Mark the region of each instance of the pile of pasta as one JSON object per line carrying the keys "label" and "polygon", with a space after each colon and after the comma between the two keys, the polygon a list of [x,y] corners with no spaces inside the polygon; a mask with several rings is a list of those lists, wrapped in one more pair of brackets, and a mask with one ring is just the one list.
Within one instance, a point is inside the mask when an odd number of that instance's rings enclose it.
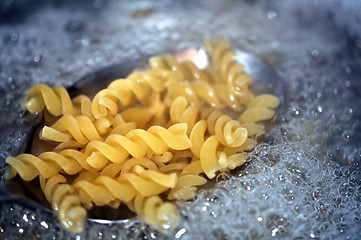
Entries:
{"label": "pile of pasta", "polygon": [[191,61],[178,61],[173,55],[163,55],[154,57],[149,60],[149,68],[142,72],[134,72],[124,79],[115,80],[105,89],[98,92],[93,99],[83,95],[71,99],[65,88],[58,86],[52,88],[43,84],[34,85],[26,94],[23,104],[26,109],[32,113],[38,113],[44,110],[58,118],[53,124],[44,126],[40,132],[40,139],[58,143],[53,150],[34,155],[26,153],[7,158],[8,168],[6,176],[10,179],[17,175],[28,182],[38,177],[43,192],[65,228],[75,233],[83,232],[86,210],[96,206],[106,205],[117,208],[124,203],[140,217],[159,230],[177,227],[181,220],[175,200],[193,200],[199,187],[218,175],[244,164],[247,157],[247,152],[253,149],[256,143],[255,137],[265,130],[264,122],[274,117],[279,101],[277,97],[267,94],[255,96],[249,88],[253,78],[245,72],[244,66],[236,61],[236,54],[227,39],[206,40],[205,47],[206,51],[211,60],[206,68],[200,69]]}

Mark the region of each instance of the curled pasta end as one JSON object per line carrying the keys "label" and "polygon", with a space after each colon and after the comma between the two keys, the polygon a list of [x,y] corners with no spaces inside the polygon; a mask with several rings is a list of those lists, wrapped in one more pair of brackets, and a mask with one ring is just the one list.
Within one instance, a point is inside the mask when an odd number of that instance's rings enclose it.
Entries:
{"label": "curled pasta end", "polygon": [[35,96],[28,99],[24,99],[23,104],[22,102],[23,107],[27,109],[30,112],[34,114],[34,113],[38,113],[42,111],[44,109],[45,105],[44,106],[44,101],[39,97],[38,97]]}
{"label": "curled pasta end", "polygon": [[17,174],[17,172],[13,167],[9,166],[6,169],[4,176],[4,177],[6,180],[10,180],[14,178]]}
{"label": "curled pasta end", "polygon": [[147,222],[159,230],[162,231],[169,229],[173,229],[179,225],[181,217],[177,208],[174,204],[167,202],[164,203],[158,196],[153,196],[146,200],[144,210],[144,218],[146,222]]}

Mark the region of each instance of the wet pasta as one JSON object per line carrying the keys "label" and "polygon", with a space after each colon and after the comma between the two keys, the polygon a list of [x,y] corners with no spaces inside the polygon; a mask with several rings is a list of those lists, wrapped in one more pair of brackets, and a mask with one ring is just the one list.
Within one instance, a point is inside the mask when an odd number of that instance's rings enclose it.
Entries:
{"label": "wet pasta", "polygon": [[40,138],[44,140],[59,143],[53,150],[41,153],[37,156],[27,153],[7,158],[7,178],[12,178],[17,174],[27,182],[39,177],[42,190],[65,228],[76,233],[83,231],[87,208],[106,205],[116,208],[122,204],[126,205],[140,217],[160,231],[165,227],[175,229],[182,220],[174,200],[183,201],[192,200],[200,187],[218,175],[231,170],[245,163],[248,151],[252,150],[256,143],[256,136],[265,130],[264,121],[273,118],[279,102],[277,97],[267,94],[257,96],[247,87],[252,83],[252,79],[245,71],[243,66],[235,61],[236,54],[232,49],[228,41],[220,39],[214,41],[206,40],[206,49],[212,61],[207,68],[201,69],[189,61],[181,62],[171,55],[163,55],[149,59],[149,70],[142,72],[135,72],[123,79],[114,80],[108,87],[98,92],[93,99],[81,95],[71,99],[63,87],[50,87],[43,84],[38,84],[30,89],[23,102],[24,107],[33,113],[45,111],[59,118],[52,124],[44,126],[40,132]]}

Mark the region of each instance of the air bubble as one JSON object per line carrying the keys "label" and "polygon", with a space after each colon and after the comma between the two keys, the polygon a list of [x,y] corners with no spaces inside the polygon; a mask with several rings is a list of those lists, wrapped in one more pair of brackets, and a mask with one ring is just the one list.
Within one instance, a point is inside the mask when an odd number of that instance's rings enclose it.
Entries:
{"label": "air bubble", "polygon": [[315,188],[313,192],[312,191],[312,195],[313,199],[317,200],[321,198],[323,196],[322,189],[320,188]]}
{"label": "air bubble", "polygon": [[311,52],[311,56],[315,58],[319,56],[319,51],[317,49],[313,49]]}
{"label": "air bubble", "polygon": [[267,17],[268,19],[272,19],[276,17],[277,17],[277,13],[273,11],[268,11],[267,13]]}
{"label": "air bubble", "polygon": [[353,131],[348,129],[349,130],[345,130],[342,134],[343,139],[347,141],[351,140],[353,136]]}
{"label": "air bubble", "polygon": [[353,190],[353,188],[350,184],[346,183],[344,183],[340,185],[339,188],[339,194],[344,197],[348,197],[352,194]]}
{"label": "air bubble", "polygon": [[258,144],[255,150],[256,154],[260,155],[258,156],[263,156],[267,155],[270,151],[270,145],[265,143],[261,143],[263,144]]}
{"label": "air bubble", "polygon": [[349,163],[351,167],[360,169],[361,167],[361,148],[354,150],[348,157],[348,163]]}
{"label": "air bubble", "polygon": [[18,41],[18,37],[19,38],[17,33],[10,33],[12,34],[8,34],[4,39],[4,42],[9,44],[16,43]]}
{"label": "air bubble", "polygon": [[272,160],[267,156],[263,156],[259,157],[259,158],[265,165],[269,167],[272,166]]}
{"label": "air bubble", "polygon": [[292,203],[293,202],[295,198],[293,190],[287,187],[284,187],[282,191],[282,195],[288,203]]}
{"label": "air bubble", "polygon": [[45,60],[45,56],[41,53],[36,53],[32,60],[33,62],[33,64],[37,65],[41,65],[44,61]]}
{"label": "air bubble", "polygon": [[16,42],[18,39],[18,34],[17,33],[13,33],[10,35],[10,39],[12,42]]}
{"label": "air bubble", "polygon": [[346,166],[342,166],[340,169],[344,177],[348,177],[351,173],[351,171],[350,167]]}
{"label": "air bubble", "polygon": [[292,108],[291,111],[291,116],[297,118],[301,117],[302,116],[301,111],[300,109],[296,108]]}
{"label": "air bubble", "polygon": [[337,156],[335,151],[331,149],[328,149],[327,154],[328,159],[332,161],[336,161],[335,160]]}

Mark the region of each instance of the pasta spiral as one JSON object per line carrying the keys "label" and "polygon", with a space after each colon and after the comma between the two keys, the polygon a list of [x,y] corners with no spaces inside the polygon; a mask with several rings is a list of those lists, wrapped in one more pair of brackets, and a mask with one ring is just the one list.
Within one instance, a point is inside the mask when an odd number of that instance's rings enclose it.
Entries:
{"label": "pasta spiral", "polygon": [[[216,135],[218,139],[223,145],[233,147],[241,146],[246,140],[247,136],[247,129],[242,127],[238,121],[234,120],[229,116],[222,113],[222,112],[211,109],[203,110],[203,114],[207,121],[207,126],[208,130],[211,135]],[[195,106],[191,106],[187,107],[187,101],[184,97],[179,97],[173,101],[170,110],[170,116],[173,123],[184,122],[188,124],[190,133],[193,128],[197,119],[198,110]],[[197,141],[192,142],[199,142],[199,138]]]}
{"label": "pasta spiral", "polygon": [[239,121],[243,123],[253,123],[270,119],[271,118],[275,115],[275,111],[273,109],[277,108],[279,104],[279,99],[272,95],[268,94],[264,94],[256,97],[251,100],[248,105],[246,110],[243,112],[239,118]]}
{"label": "pasta spiral", "polygon": [[101,135],[105,134],[109,129],[111,125],[108,119],[100,119],[94,122],[86,115],[80,115],[75,117],[71,115],[65,115],[58,119],[55,123],[49,127],[48,126],[44,126],[40,133],[40,137],[43,139],[59,142],[65,142],[75,138],[76,143],[82,144],[86,144],[90,141],[100,140],[102,139]]}
{"label": "pasta spiral", "polygon": [[179,74],[180,72],[182,77],[182,81],[192,81],[199,80],[208,82],[212,82],[211,81],[210,77],[206,74],[193,63],[194,62],[186,61],[182,62],[178,62],[174,56],[168,54],[164,54],[164,55],[153,57],[149,60],[149,66],[152,68],[161,68],[179,72]]}
{"label": "pasta spiral", "polygon": [[174,123],[186,123],[188,126],[188,134],[192,130],[195,124],[198,119],[198,114],[199,112],[197,107],[193,105],[188,107],[188,103],[186,99],[185,98],[180,96],[175,99],[172,103],[170,109],[170,118],[173,124]]}
{"label": "pasta spiral", "polygon": [[56,174],[51,177],[47,179],[40,177],[40,184],[43,191],[47,199],[51,204],[52,208],[57,214],[59,218],[61,224],[67,229],[75,233],[79,233],[83,231],[84,227],[84,220],[86,217],[86,210],[81,206],[81,202],[79,197],[74,190],[72,186],[66,183],[66,178],[60,174]]}
{"label": "pasta spiral", "polygon": [[171,96],[184,96],[188,101],[197,103],[199,102],[198,98],[199,98],[205,101],[211,106],[217,108],[222,108],[224,104],[237,111],[240,111],[245,102],[240,100],[226,84],[219,82],[217,84],[213,84],[213,79],[205,72],[197,67],[194,63],[187,61],[179,63],[172,55],[165,54],[164,55],[151,58],[149,62],[151,67],[155,69],[161,68],[180,72],[182,77],[182,81],[172,80],[168,83],[167,87],[168,91]]}
{"label": "pasta spiral", "polygon": [[[196,123],[198,111],[194,106],[187,107],[187,101],[184,97],[179,97],[172,102],[170,110],[171,121],[175,123],[180,122],[186,122],[189,126],[193,126],[190,133],[190,139],[192,143],[191,149],[194,155],[200,159],[201,167],[205,173],[210,178],[214,178],[217,171],[224,171],[228,169],[232,169],[243,164],[244,162],[244,155],[236,154],[229,156],[224,152],[218,150],[219,145],[222,144],[225,146],[234,148],[242,146],[247,140],[248,133],[247,129],[243,128],[239,122],[220,112],[208,109],[203,112],[203,117],[207,119],[207,121],[201,120]],[[178,196],[180,198],[191,198],[196,188],[194,187],[187,186],[188,190],[182,188]],[[170,198],[174,200],[173,192],[177,192],[177,188],[171,190]],[[205,136],[207,129],[212,137],[206,138]]]}
{"label": "pasta spiral", "polygon": [[45,178],[49,178],[62,170],[69,175],[73,175],[79,173],[82,169],[91,170],[97,170],[91,167],[86,161],[87,157],[84,153],[71,149],[65,149],[59,153],[55,152],[42,152],[39,156],[35,156],[31,154],[21,154],[16,157],[9,157],[5,160],[11,167],[13,172],[12,177],[18,173],[22,179],[26,181],[30,181],[34,179],[39,175]]}
{"label": "pasta spiral", "polygon": [[[44,84],[37,84],[30,89],[26,95],[23,101],[23,105],[29,112],[34,113],[42,112],[45,107],[52,115],[57,116],[68,114],[75,116],[81,113],[87,115],[91,117],[91,113],[89,111],[89,104],[90,100],[87,96],[81,95],[76,98],[72,101],[67,91],[64,87],[58,86],[51,88]],[[74,107],[74,101],[77,105],[80,104],[80,107]]]}
{"label": "pasta spiral", "polygon": [[[183,150],[191,147],[191,143],[186,134],[187,128],[187,124],[183,123],[173,125],[167,129],[160,126],[152,126],[147,131],[142,129],[135,129],[130,131],[124,136],[116,134],[113,134],[107,137],[104,142],[102,141],[93,141],[88,144],[85,150],[86,155],[91,155],[96,151],[100,153],[112,162],[120,163],[126,159],[129,154],[135,157],[140,158],[144,156],[150,149],[157,154],[162,154],[168,150],[169,148],[177,150]],[[94,167],[98,167],[99,161],[97,160],[93,161],[92,158],[88,158],[88,164]]]}
{"label": "pasta spiral", "polygon": [[137,100],[140,101],[146,98],[150,92],[152,90],[156,92],[163,92],[165,84],[169,79],[179,79],[179,75],[178,73],[161,69],[152,69],[144,73],[137,72],[129,75],[127,79],[121,79],[113,81],[107,88],[97,93],[92,102],[92,111],[96,119],[107,117],[108,113],[113,116],[117,114],[118,110],[118,103],[123,106],[127,106],[133,101],[133,94]]}
{"label": "pasta spiral", "polygon": [[168,228],[172,226],[178,226],[180,222],[180,216],[177,207],[173,203],[167,202],[163,202],[161,198],[158,196],[145,197],[141,195],[137,195],[133,201],[127,203],[127,206],[132,210],[139,215],[144,217],[144,220],[150,224],[157,229],[161,231]]}
{"label": "pasta spiral", "polygon": [[223,39],[219,39],[214,41],[208,40],[205,41],[205,46],[208,53],[211,57],[215,66],[219,69],[222,78],[224,82],[228,84],[237,93],[246,92],[247,94],[250,93],[247,89],[252,82],[252,77],[246,73],[243,65],[235,62],[236,58],[236,54],[231,48],[230,44],[227,40]]}
{"label": "pasta spiral", "polygon": [[76,190],[83,192],[82,202],[88,205],[92,202],[98,205],[103,205],[108,204],[113,201],[119,200],[125,202],[131,201],[136,195],[149,196],[157,195],[175,186],[177,177],[174,174],[166,175],[153,170],[143,170],[139,175],[135,173],[125,173],[116,179],[105,175],[96,177],[95,179],[83,179],[75,181],[73,185]]}
{"label": "pasta spiral", "polygon": [[207,122],[208,130],[211,135],[215,135],[220,142],[222,144],[226,146],[233,147],[237,147],[242,145],[246,141],[248,133],[246,128],[243,128],[239,122],[235,120],[233,120],[230,116],[226,115],[221,112],[217,111],[207,111],[206,109],[205,114],[209,116],[207,116]]}

